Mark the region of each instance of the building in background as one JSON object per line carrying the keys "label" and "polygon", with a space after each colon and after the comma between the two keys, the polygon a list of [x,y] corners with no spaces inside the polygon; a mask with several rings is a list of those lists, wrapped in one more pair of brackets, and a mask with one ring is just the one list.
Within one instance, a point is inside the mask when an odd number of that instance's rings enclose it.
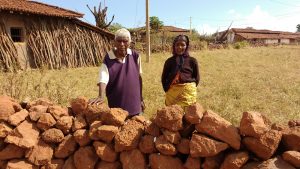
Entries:
{"label": "building in background", "polygon": [[[188,35],[190,31],[191,30],[176,27],[172,26],[162,26],[158,31],[152,30],[151,31],[152,35],[154,32],[156,36],[163,36],[170,35],[172,38],[172,36],[176,36],[180,34],[184,34]],[[135,41],[140,42],[145,42],[146,40],[146,31],[145,27],[141,27],[139,28],[135,28],[130,30],[131,34]]]}
{"label": "building in background", "polygon": [[[158,30],[151,29],[151,36],[150,40],[151,46],[151,52],[171,51],[171,47],[173,40],[177,35],[182,34],[188,35],[190,34],[190,30],[186,29],[184,29],[172,26],[163,26]],[[132,47],[137,49],[139,51],[145,51],[146,43],[146,31],[145,27],[139,27],[141,28],[136,28],[130,29],[131,35],[132,35],[133,43]],[[140,45],[135,45],[135,44],[139,44]]]}
{"label": "building in background", "polygon": [[258,30],[251,28],[241,29],[243,28],[233,28],[222,32],[219,32],[217,38],[217,42],[228,43],[233,43],[243,41],[247,41],[251,43],[275,44],[298,44],[300,41],[300,34],[298,33],[286,32],[280,31],[262,30]]}
{"label": "building in background", "polygon": [[114,38],[114,34],[84,22],[78,19],[83,17],[83,14],[66,9],[38,2],[23,0],[0,0],[0,7],[0,69],[8,71],[19,69],[46,67],[52,69],[67,67],[96,66],[100,64],[107,50],[111,49],[111,42]]}

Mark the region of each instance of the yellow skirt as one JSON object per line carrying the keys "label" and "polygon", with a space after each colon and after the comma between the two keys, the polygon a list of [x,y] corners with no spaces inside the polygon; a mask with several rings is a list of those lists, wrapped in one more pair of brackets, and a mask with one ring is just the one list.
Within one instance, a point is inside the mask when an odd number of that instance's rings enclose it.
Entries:
{"label": "yellow skirt", "polygon": [[196,102],[197,94],[197,90],[196,83],[186,83],[182,84],[177,84],[171,85],[169,89],[166,93],[166,98],[165,102],[166,106],[172,105],[176,104],[184,107],[192,104]]}

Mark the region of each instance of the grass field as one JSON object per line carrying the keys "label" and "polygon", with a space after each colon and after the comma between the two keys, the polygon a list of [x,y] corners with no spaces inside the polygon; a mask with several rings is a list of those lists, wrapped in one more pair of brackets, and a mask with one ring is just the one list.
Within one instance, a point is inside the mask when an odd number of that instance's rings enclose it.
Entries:
{"label": "grass field", "polygon": [[[206,109],[210,109],[219,114],[226,119],[237,125],[244,111],[257,111],[263,113],[273,122],[285,123],[291,119],[300,119],[300,46],[278,46],[276,47],[246,48],[237,50],[233,49],[226,49],[210,51],[208,50],[191,52],[192,56],[196,57],[200,64],[201,81],[198,87],[198,100]],[[84,68],[56,70],[38,70],[12,74],[0,73],[0,94],[6,94],[20,100],[29,99],[34,99],[40,97],[46,97],[55,102],[62,105],[68,105],[69,99],[79,96],[84,96],[88,98],[97,97],[98,90],[96,85],[98,77],[98,67]],[[145,62],[145,55],[142,53],[143,61],[143,67],[144,97],[147,108],[144,115],[151,117],[157,109],[164,106],[164,93],[160,82],[160,78],[164,62],[171,53],[160,53],[158,54],[152,54],[150,64]]]}

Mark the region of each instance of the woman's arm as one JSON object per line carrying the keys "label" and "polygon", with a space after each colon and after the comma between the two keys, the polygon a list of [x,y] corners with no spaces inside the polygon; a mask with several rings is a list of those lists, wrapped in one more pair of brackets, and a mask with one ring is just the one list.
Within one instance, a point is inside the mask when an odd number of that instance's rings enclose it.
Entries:
{"label": "woman's arm", "polygon": [[165,92],[168,90],[168,80],[167,80],[169,72],[169,65],[167,61],[164,63],[163,73],[162,71],[161,81],[163,88]]}
{"label": "woman's arm", "polygon": [[200,72],[198,64],[198,62],[195,58],[194,60],[194,64],[193,73],[193,78],[197,79],[196,80],[196,85],[198,85],[200,81]]}

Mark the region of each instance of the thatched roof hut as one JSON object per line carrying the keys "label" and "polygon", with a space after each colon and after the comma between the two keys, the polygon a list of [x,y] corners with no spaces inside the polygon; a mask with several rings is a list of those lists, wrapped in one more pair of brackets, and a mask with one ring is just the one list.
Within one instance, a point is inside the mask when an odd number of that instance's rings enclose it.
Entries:
{"label": "thatched roof hut", "polygon": [[114,35],[111,33],[79,20],[83,14],[55,6],[33,1],[23,0],[0,0],[0,69],[8,71],[19,69],[35,68],[46,67],[52,69],[56,69],[67,67],[98,66],[101,63],[106,51],[110,49]]}

